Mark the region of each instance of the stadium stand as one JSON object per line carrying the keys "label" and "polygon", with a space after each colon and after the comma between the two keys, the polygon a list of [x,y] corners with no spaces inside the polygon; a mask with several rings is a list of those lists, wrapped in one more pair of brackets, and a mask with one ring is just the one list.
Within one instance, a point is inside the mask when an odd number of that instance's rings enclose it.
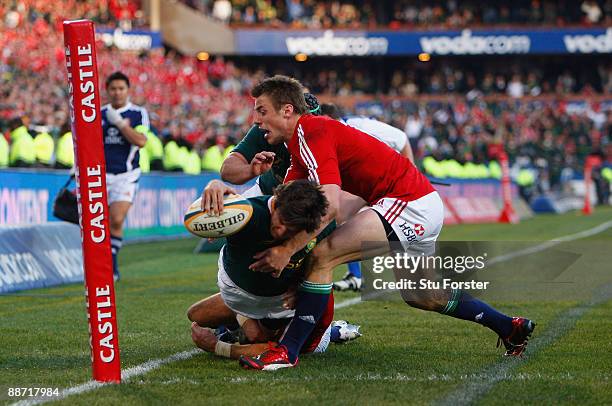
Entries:
{"label": "stadium stand", "polygon": [[[217,170],[220,160],[249,128],[251,109],[250,88],[267,74],[290,73],[302,80],[314,94],[341,104],[347,112],[377,117],[405,130],[419,159],[430,156],[440,162],[458,162],[456,177],[498,177],[490,165],[489,146],[504,143],[514,166],[514,177],[548,190],[562,187],[563,180],[580,171],[586,156],[594,150],[610,155],[609,141],[612,134],[612,112],[606,98],[612,93],[612,65],[600,59],[593,65],[582,60],[570,61],[554,57],[525,57],[520,64],[509,62],[508,57],[482,58],[475,65],[472,60],[440,58],[430,63],[388,57],[384,63],[347,58],[322,58],[303,68],[284,58],[267,58],[267,72],[260,68],[261,61],[240,57],[224,59],[221,55],[204,61],[169,50],[159,49],[138,53],[124,51],[98,43],[98,63],[101,76],[120,69],[133,79],[133,101],[151,111],[152,133],[164,142],[167,156],[160,157],[159,146],[152,169],[196,173],[200,170]],[[9,121],[22,117],[32,137],[49,132],[56,143],[52,160],[44,157],[44,165],[69,166],[64,143],[60,152],[58,140],[66,133],[67,112],[61,22],[63,18],[87,17],[104,26],[131,28],[147,26],[146,18],[138,1],[67,1],[56,7],[41,1],[4,2],[0,8],[0,49],[0,127],[11,144]],[[414,27],[457,27],[496,24],[525,25],[544,24],[605,26],[611,22],[611,2],[588,2],[518,1],[509,9],[507,1],[495,1],[480,9],[475,1],[462,4],[460,13],[455,0],[426,2],[395,2],[393,15],[385,12],[384,2],[360,1],[348,3],[307,1],[265,2],[188,1],[184,3],[222,20],[256,24],[273,22],[293,28],[326,26],[315,17],[324,13],[335,27],[384,27],[400,29]],[[196,170],[194,163],[196,153],[201,164]],[[190,161],[189,169],[178,163]],[[478,171],[467,164],[482,165]]]}
{"label": "stadium stand", "polygon": [[490,26],[559,25],[586,25],[611,24],[612,1],[582,1],[522,0],[516,1],[500,0],[487,2],[446,0],[422,1],[407,0],[397,1],[378,1],[368,0],[350,1],[278,0],[274,1],[182,0],[183,3],[222,22],[228,22],[235,26],[252,26],[294,28],[335,29],[342,28],[441,29]]}

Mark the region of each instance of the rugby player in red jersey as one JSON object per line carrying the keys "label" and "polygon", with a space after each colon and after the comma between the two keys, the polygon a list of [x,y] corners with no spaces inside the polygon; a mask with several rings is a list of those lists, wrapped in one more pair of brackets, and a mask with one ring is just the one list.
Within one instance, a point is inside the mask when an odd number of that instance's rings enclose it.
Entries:
{"label": "rugby player in red jersey", "polygon": [[[284,182],[296,179],[308,179],[319,183],[329,203],[329,207],[322,228],[342,212],[341,189],[365,200],[370,208],[357,213],[318,245],[313,251],[304,282],[298,292],[295,315],[278,345],[255,357],[242,357],[240,362],[243,367],[261,370],[273,370],[297,365],[300,348],[325,310],[332,285],[332,270],[336,265],[365,258],[374,253],[362,253],[362,242],[367,241],[381,242],[398,241],[410,252],[431,255],[435,252],[435,242],[443,226],[444,210],[442,200],[428,180],[411,162],[377,139],[330,118],[308,114],[303,95],[303,87],[297,80],[284,76],[276,76],[263,80],[250,92],[255,99],[255,123],[266,132],[266,140],[271,144],[286,143],[291,156],[291,164]],[[528,319],[501,314],[484,303],[459,290],[430,289],[426,290],[406,290],[401,292],[406,303],[420,309],[438,312],[462,319],[474,321],[493,330],[506,346],[506,355],[518,355],[522,353],[535,324]],[[314,233],[301,232],[282,244],[257,254],[250,268],[257,271],[278,274],[285,268],[292,255],[303,247],[319,230]]]}

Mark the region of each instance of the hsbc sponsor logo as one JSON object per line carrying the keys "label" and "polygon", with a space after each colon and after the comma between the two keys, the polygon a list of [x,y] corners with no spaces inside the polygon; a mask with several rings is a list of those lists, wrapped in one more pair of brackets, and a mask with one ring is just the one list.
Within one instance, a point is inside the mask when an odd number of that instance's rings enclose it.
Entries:
{"label": "hsbc sponsor logo", "polygon": [[124,140],[118,129],[115,127],[109,127],[107,130],[107,134],[105,137],[105,144],[114,145],[120,145],[124,144]]}
{"label": "hsbc sponsor logo", "polygon": [[584,35],[564,35],[563,40],[566,48],[569,53],[612,53],[612,28],[607,29],[605,34],[597,35],[586,34]]}
{"label": "hsbc sponsor logo", "polygon": [[408,242],[412,243],[418,240],[418,236],[414,229],[413,229],[412,225],[407,222],[403,222],[403,223],[399,225],[399,227]]}
{"label": "hsbc sponsor logo", "polygon": [[388,46],[388,40],[383,37],[349,36],[335,37],[333,30],[326,30],[322,36],[318,37],[309,36],[291,37],[287,37],[285,41],[289,53],[293,55],[300,53],[311,55],[330,55],[334,56],[347,55],[363,56],[364,55],[383,55],[387,54]]}
{"label": "hsbc sponsor logo", "polygon": [[420,224],[415,224],[414,226],[414,230],[417,236],[421,236],[424,234],[425,230],[424,226]]}
{"label": "hsbc sponsor logo", "polygon": [[423,52],[431,54],[441,55],[500,54],[518,54],[529,53],[531,45],[531,41],[528,35],[473,35],[471,30],[463,30],[460,36],[446,36],[424,37],[420,38],[420,44]]}

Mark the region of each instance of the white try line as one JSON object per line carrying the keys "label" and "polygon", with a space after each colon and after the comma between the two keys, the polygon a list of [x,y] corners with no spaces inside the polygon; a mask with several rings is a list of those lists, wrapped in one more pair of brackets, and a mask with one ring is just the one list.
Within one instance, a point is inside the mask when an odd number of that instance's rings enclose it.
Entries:
{"label": "white try line", "polygon": [[434,404],[440,406],[472,405],[492,390],[497,383],[511,379],[514,374],[514,370],[524,363],[531,357],[538,352],[552,344],[572,329],[581,317],[588,311],[599,305],[612,299],[612,285],[606,285],[597,290],[590,301],[571,308],[561,313],[548,325],[546,330],[530,342],[527,356],[506,358],[486,367],[475,374],[481,378],[467,381],[457,389],[453,391]]}
{"label": "white try line", "polygon": [[[608,221],[590,229],[580,232],[560,237],[537,245],[533,247],[496,257],[490,260],[489,263],[497,263],[509,260],[520,256],[527,255],[545,250],[561,243],[588,237],[598,234],[612,227],[612,221]],[[143,375],[160,367],[166,364],[189,359],[202,352],[200,349],[192,349],[192,350],[180,352],[163,359],[151,360],[139,365],[125,369],[122,373],[122,381],[126,381],[133,377]],[[26,406],[35,405],[57,400],[63,399],[69,396],[85,393],[112,384],[96,382],[92,380],[83,384],[61,390],[59,396],[49,398],[39,399],[23,400],[12,404],[11,406]],[[451,396],[452,400],[462,400],[467,399],[490,388],[490,380],[489,383],[474,389],[472,393],[463,393],[460,395]],[[335,304],[334,309],[339,309],[352,306],[362,302],[361,297],[359,296]]]}

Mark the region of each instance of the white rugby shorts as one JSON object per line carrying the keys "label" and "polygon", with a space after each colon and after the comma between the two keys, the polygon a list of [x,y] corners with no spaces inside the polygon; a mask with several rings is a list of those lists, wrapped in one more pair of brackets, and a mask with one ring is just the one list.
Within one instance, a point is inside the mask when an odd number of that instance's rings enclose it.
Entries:
{"label": "white rugby shorts", "polygon": [[140,176],[140,169],[118,174],[113,174],[107,173],[106,178],[108,197],[108,203],[109,205],[115,202],[126,202],[133,203],[138,187],[138,180]]}
{"label": "white rugby shorts", "polygon": [[285,309],[283,306],[283,299],[282,295],[265,297],[254,295],[242,289],[235,284],[226,273],[223,263],[223,248],[219,254],[218,267],[218,286],[224,303],[233,311],[246,317],[257,320],[266,318],[275,319],[290,318],[294,316],[294,309]]}
{"label": "white rugby shorts", "polygon": [[438,193],[434,191],[416,200],[407,202],[396,198],[383,198],[378,201],[371,208],[379,213],[394,231],[403,247],[408,251],[412,251],[417,255],[422,253],[425,255],[432,255],[435,250],[435,243],[442,229],[444,217],[444,205]]}

